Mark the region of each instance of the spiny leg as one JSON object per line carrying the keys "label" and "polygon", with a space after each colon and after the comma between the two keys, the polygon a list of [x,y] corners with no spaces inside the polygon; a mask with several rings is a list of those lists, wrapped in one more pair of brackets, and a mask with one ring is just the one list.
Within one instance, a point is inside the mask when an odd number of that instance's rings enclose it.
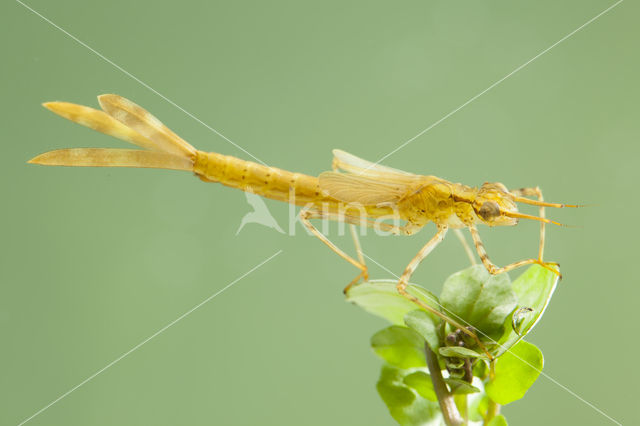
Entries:
{"label": "spiny leg", "polygon": [[322,218],[337,221],[341,221],[353,225],[363,225],[369,228],[374,228],[393,235],[410,235],[416,231],[417,227],[411,224],[409,224],[402,226],[392,225],[388,223],[378,221],[374,221],[361,217],[349,215],[342,213],[321,212],[314,210],[307,210],[313,219]]}
{"label": "spiny leg", "polygon": [[321,212],[315,210],[303,209],[300,213],[301,221],[311,232],[331,249],[344,259],[361,270],[362,272],[351,281],[343,290],[345,293],[356,283],[362,278],[368,281],[368,271],[361,248],[355,227],[352,227],[352,234],[358,255],[359,262],[354,259],[342,251],[315,227],[310,223],[309,219],[325,219],[341,221],[345,222],[351,225],[364,225],[372,228],[376,228],[395,235],[409,235],[415,232],[419,227],[410,223],[403,226],[392,225],[387,223],[372,221],[364,218],[335,213]]}
{"label": "spiny leg", "polygon": [[[420,227],[414,224],[408,223],[403,226],[393,225],[387,223],[376,221],[372,221],[364,218],[334,213],[321,212],[313,210],[303,210],[301,213],[301,219],[307,228],[317,237],[339,255],[355,266],[361,269],[362,272],[351,281],[343,290],[344,294],[355,284],[362,278],[368,281],[368,271],[357,234],[355,225],[364,225],[372,228],[376,228],[394,235],[410,235],[416,232]],[[332,243],[328,238],[319,232],[309,221],[309,219],[325,219],[343,221],[351,225],[351,230],[358,257],[361,262],[357,262]]]}
{"label": "spiny leg", "polygon": [[406,267],[397,285],[397,289],[401,292],[405,290],[411,276],[420,264],[431,252],[444,238],[448,230],[448,226],[445,225],[439,226],[438,231],[432,239],[428,241]]}
{"label": "spiny leg", "polygon": [[[367,269],[365,260],[363,254],[359,238],[357,234],[357,229],[355,224],[350,224],[350,230],[351,234],[360,264],[364,265]],[[343,290],[344,294],[346,294],[353,284],[358,281],[354,280],[347,285]],[[368,274],[366,268],[362,274],[363,280],[366,281],[368,280]],[[334,159],[332,166],[333,171],[337,171],[338,169]]]}
{"label": "spiny leg", "polygon": [[546,263],[539,259],[528,259],[515,262],[503,267],[499,267],[492,263],[487,254],[476,227],[472,225],[469,228],[477,252],[483,264],[489,273],[495,275],[512,270],[525,265],[532,264],[538,264],[561,277],[561,274],[554,268],[550,265],[558,265],[552,262]]}
{"label": "spiny leg", "polygon": [[[537,197],[538,201],[544,202],[542,191],[539,187],[532,187],[530,188],[523,188],[511,191],[511,195],[512,194],[516,196],[533,197]],[[539,253],[538,258],[541,262],[543,259],[545,240],[545,222],[541,221],[540,224],[540,234]],[[539,217],[545,219],[545,210],[544,206],[539,206]]]}
{"label": "spiny leg", "polygon": [[359,238],[357,234],[357,229],[355,224],[350,224],[349,226],[353,242],[356,249],[357,256],[359,261],[365,268],[362,272],[343,289],[343,293],[346,294],[352,286],[358,282],[361,277],[365,282],[369,280],[368,272],[368,268],[365,261]]}
{"label": "spiny leg", "polygon": [[[356,222],[362,227],[363,223],[366,227],[377,228],[395,235],[402,233],[408,235],[414,231],[413,227],[410,225],[406,225],[402,227],[392,225],[382,222],[376,222],[365,219],[347,216],[343,217],[347,223],[350,223],[350,230],[359,261],[362,265],[366,265],[359,237],[357,231]],[[331,219],[337,219],[336,214],[328,214],[324,216]],[[349,289],[355,282],[351,282],[344,290],[345,295]],[[365,272],[364,281],[368,281],[368,276]]]}
{"label": "spiny leg", "polygon": [[[354,259],[339,248],[315,227],[310,221],[310,219],[321,219],[323,218],[330,219],[335,215],[324,214],[316,211],[304,210],[300,214],[300,218],[303,223],[312,234],[318,238],[332,250],[345,260],[361,270],[361,272],[347,285],[343,291],[346,293],[351,287],[361,279],[368,280],[368,270],[363,257],[361,248],[354,229],[352,229],[352,233],[358,254],[359,261]],[[346,216],[342,216],[342,220],[348,223],[353,227],[356,220],[360,223],[359,219]]]}
{"label": "spiny leg", "polygon": [[[447,317],[442,313],[427,305],[411,294],[406,290],[411,276],[417,267],[421,262],[444,238],[448,229],[446,226],[439,228],[437,233],[429,240],[412,260],[406,268],[396,285],[396,291],[404,297],[421,307],[447,321]],[[461,326],[460,328],[465,328]]]}
{"label": "spiny leg", "polygon": [[350,224],[350,229],[355,248],[356,248],[358,258],[362,264],[365,264],[365,262],[360,242],[359,237],[357,234],[357,229],[355,225],[354,224]]}
{"label": "spiny leg", "polygon": [[465,252],[467,255],[470,261],[471,265],[476,265],[476,260],[474,255],[464,235],[460,229],[456,228],[455,227],[454,231],[457,237],[461,243]]}

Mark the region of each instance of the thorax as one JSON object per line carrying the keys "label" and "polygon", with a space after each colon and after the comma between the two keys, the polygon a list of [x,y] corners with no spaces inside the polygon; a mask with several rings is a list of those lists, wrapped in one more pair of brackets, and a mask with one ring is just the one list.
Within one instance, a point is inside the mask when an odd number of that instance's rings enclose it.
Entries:
{"label": "thorax", "polygon": [[477,219],[472,204],[478,189],[459,184],[455,184],[436,178],[431,178],[419,186],[409,194],[399,201],[398,205],[403,218],[411,223],[422,226],[431,221],[438,225],[446,225],[453,228],[461,228],[473,224]]}

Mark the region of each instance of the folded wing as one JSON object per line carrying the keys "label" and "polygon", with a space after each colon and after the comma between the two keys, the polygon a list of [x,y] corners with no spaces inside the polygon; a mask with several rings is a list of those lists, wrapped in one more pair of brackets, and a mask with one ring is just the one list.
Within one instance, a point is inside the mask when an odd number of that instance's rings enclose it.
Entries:
{"label": "folded wing", "polygon": [[330,196],[345,203],[352,203],[370,206],[382,204],[396,204],[407,192],[411,190],[411,186],[405,183],[392,182],[388,182],[378,179],[346,173],[332,172],[325,172],[319,175],[319,181],[321,190]]}
{"label": "folded wing", "polygon": [[422,178],[421,176],[373,163],[341,150],[334,150],[333,168],[344,172],[326,172],[319,175],[320,186],[323,191],[332,197],[346,203],[356,203],[364,205],[378,205],[382,204],[393,205],[419,184]]}
{"label": "folded wing", "polygon": [[338,149],[333,150],[334,157],[333,162],[333,166],[335,170],[341,170],[355,175],[388,181],[407,183],[412,183],[420,179],[420,176],[389,167],[370,162],[354,155]]}

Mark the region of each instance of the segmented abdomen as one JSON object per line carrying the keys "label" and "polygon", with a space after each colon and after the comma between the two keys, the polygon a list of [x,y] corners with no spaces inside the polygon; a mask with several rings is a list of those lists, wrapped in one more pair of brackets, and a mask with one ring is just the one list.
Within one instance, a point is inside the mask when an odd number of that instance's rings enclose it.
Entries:
{"label": "segmented abdomen", "polygon": [[323,196],[320,190],[318,178],[298,173],[294,173],[284,170],[216,153],[209,153],[198,151],[195,158],[194,172],[206,180],[217,182],[227,186],[254,193],[264,197],[299,205],[328,203],[337,203],[337,200]]}

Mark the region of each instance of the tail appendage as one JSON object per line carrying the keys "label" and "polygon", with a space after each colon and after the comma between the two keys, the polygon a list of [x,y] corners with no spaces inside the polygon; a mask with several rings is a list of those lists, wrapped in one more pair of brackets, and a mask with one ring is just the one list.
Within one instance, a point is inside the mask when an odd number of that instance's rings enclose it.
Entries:
{"label": "tail appendage", "polygon": [[106,94],[98,97],[102,111],[80,105],[64,102],[49,102],[42,105],[53,112],[69,120],[103,133],[139,146],[143,149],[79,148],[62,149],[44,153],[31,159],[29,163],[42,165],[63,166],[126,167],[155,168],[193,171],[196,150],[164,125],[158,119],[136,104],[118,95]]}

